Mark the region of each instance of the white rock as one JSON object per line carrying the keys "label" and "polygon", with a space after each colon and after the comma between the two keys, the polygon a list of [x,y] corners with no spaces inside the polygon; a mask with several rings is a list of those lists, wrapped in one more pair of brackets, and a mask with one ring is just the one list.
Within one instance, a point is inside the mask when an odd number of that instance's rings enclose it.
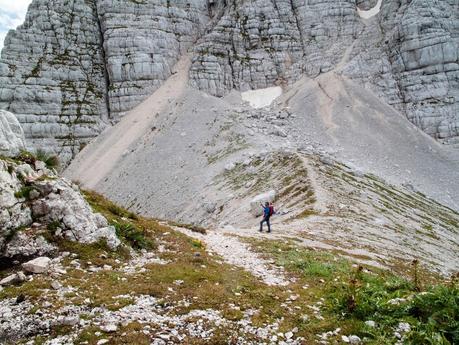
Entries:
{"label": "white rock", "polygon": [[394,305],[399,305],[408,301],[404,298],[395,298],[390,300],[389,299],[388,303]]}
{"label": "white rock", "polygon": [[118,326],[115,324],[108,324],[103,326],[102,325],[101,330],[107,333],[117,332],[116,331],[118,330]]}
{"label": "white rock", "polygon": [[372,328],[376,327],[376,323],[374,321],[370,320],[369,320],[365,322],[365,325]]}
{"label": "white rock", "polygon": [[51,259],[47,257],[39,257],[23,264],[22,266],[25,271],[38,274],[46,272],[49,266]]}
{"label": "white rock", "polygon": [[15,273],[6,277],[1,280],[0,281],[0,285],[3,286],[7,286],[18,283],[21,281],[16,273]]}
{"label": "white rock", "polygon": [[357,336],[355,335],[351,335],[350,334],[349,339],[350,344],[359,344],[361,343],[361,339]]}
{"label": "white rock", "polygon": [[77,316],[66,316],[68,317],[64,317],[61,321],[61,324],[69,326],[73,326],[78,324],[80,322],[80,318]]}
{"label": "white rock", "polygon": [[59,290],[62,286],[63,285],[59,282],[55,280],[51,282],[51,287],[56,290]]}
{"label": "white rock", "polygon": [[22,128],[20,124],[15,115],[11,113],[4,110],[0,110],[0,155],[9,156],[13,156],[18,155],[21,149],[22,151],[25,147],[25,142],[24,133]]}
{"label": "white rock", "polygon": [[400,322],[397,327],[396,331],[403,334],[411,331],[411,325],[408,323],[404,322]]}

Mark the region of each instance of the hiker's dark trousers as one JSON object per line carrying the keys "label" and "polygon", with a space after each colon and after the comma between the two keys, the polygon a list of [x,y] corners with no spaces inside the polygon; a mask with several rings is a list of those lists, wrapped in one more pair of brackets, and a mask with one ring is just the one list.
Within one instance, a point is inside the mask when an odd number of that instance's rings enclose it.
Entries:
{"label": "hiker's dark trousers", "polygon": [[260,223],[260,231],[264,230],[263,229],[263,223],[266,222],[268,227],[268,232],[272,231],[271,230],[270,225],[270,218],[269,216],[265,216],[261,222]]}

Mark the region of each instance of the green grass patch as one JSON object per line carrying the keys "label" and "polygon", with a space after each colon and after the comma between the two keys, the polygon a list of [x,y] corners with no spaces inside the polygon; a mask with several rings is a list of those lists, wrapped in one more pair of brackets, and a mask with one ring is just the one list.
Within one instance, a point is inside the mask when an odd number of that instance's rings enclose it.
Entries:
{"label": "green grass patch", "polygon": [[132,248],[137,249],[152,249],[155,245],[153,239],[148,237],[145,232],[140,229],[133,224],[133,223],[112,221],[111,223],[115,228],[117,236],[124,241],[129,244]]}
{"label": "green grass patch", "polygon": [[14,193],[14,196],[19,199],[23,198],[25,199],[29,199],[30,193],[30,192],[35,189],[31,186],[22,186],[20,190]]}
{"label": "green grass patch", "polygon": [[[251,240],[252,244],[257,250],[274,259],[277,264],[300,277],[301,284],[308,284],[316,296],[324,299],[325,308],[324,315],[326,320],[332,320],[348,334],[355,334],[362,338],[366,338],[368,344],[394,344],[397,340],[394,335],[400,321],[411,324],[411,331],[405,334],[403,344],[446,344],[450,345],[459,343],[459,284],[457,278],[449,282],[440,279],[432,280],[433,275],[424,274],[418,267],[417,261],[410,265],[410,270],[405,271],[405,275],[399,275],[392,272],[371,268],[366,268],[331,254],[298,247],[291,242],[287,243]],[[364,324],[369,320],[376,322],[377,327],[372,328]],[[318,281],[323,281],[322,286],[318,289]]]}
{"label": "green grass patch", "polygon": [[45,163],[48,169],[55,169],[59,168],[60,164],[60,162],[58,156],[46,153],[44,150],[38,149],[35,154],[36,159]]}

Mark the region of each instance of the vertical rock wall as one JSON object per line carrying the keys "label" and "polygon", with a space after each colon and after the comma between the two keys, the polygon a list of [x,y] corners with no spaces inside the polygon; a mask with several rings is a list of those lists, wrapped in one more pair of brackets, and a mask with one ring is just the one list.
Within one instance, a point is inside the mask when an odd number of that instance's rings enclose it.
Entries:
{"label": "vertical rock wall", "polygon": [[102,40],[97,25],[97,11],[93,1],[77,0],[34,0],[30,6],[24,24],[17,29],[10,31],[6,38],[0,65],[0,108],[15,113],[23,127],[29,147],[46,149],[60,154],[64,161],[69,159],[91,138],[97,135],[104,126],[103,121],[108,115],[106,104],[106,81],[104,77],[105,66],[101,46]]}
{"label": "vertical rock wall", "polygon": [[459,1],[453,0],[434,1],[430,0],[419,0],[413,1],[404,0],[400,1],[384,1],[379,22],[383,31],[385,41],[384,48],[391,62],[392,70],[400,96],[395,104],[398,109],[405,113],[410,121],[430,135],[445,142],[459,143]]}
{"label": "vertical rock wall", "polygon": [[97,5],[104,41],[104,48],[110,85],[108,90],[111,115],[115,119],[131,109],[161,85],[172,74],[172,68],[184,52],[195,42],[202,32],[210,18],[208,4],[206,0],[113,0],[98,0]]}
{"label": "vertical rock wall", "polygon": [[357,17],[355,0],[331,1],[278,0],[274,1],[258,0],[249,1],[233,0],[226,10],[225,14],[211,32],[202,38],[196,48],[190,75],[194,86],[219,96],[223,95],[233,88],[243,90],[267,87],[275,84],[290,83],[300,78],[303,72],[312,77],[328,71],[338,62],[347,47],[364,27]]}

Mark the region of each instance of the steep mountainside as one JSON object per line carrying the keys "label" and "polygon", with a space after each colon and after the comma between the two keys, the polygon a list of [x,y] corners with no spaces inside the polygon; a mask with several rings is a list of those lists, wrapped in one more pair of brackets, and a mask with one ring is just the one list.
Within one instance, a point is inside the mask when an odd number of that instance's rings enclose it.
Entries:
{"label": "steep mountainside", "polygon": [[305,75],[313,77],[337,68],[345,75],[364,84],[425,132],[445,143],[456,143],[459,137],[458,52],[459,5],[456,0],[440,1],[383,0],[380,13],[369,19],[361,18],[363,11],[381,3],[376,1],[309,1],[305,0],[247,1],[168,1],[146,0],[139,1],[79,0],[34,0],[30,7],[25,23],[7,36],[0,64],[0,107],[16,114],[23,125],[30,148],[46,148],[60,154],[64,161],[69,160],[110,122],[116,122],[128,110],[132,109],[162,84],[172,73],[172,67],[184,52],[195,43],[189,80],[192,85],[211,94],[221,96],[233,89],[245,90],[293,83]]}

